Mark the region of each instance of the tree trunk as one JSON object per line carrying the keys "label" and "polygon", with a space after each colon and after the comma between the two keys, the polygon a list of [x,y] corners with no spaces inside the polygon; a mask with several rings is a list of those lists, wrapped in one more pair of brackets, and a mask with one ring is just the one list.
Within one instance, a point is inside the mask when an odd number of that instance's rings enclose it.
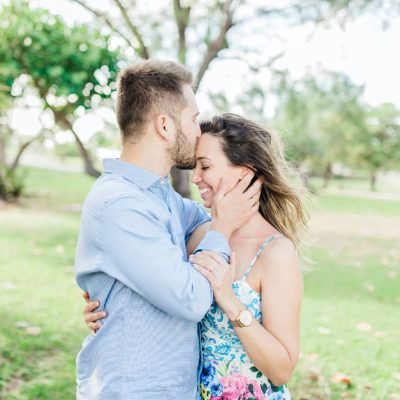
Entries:
{"label": "tree trunk", "polygon": [[81,156],[84,162],[84,172],[88,175],[96,178],[100,176],[100,172],[95,168],[89,153],[86,149],[83,143],[80,139],[78,135],[73,128],[72,124],[67,117],[58,113],[54,113],[56,118],[59,122],[70,130],[74,136]]}
{"label": "tree trunk", "polygon": [[173,167],[171,173],[174,190],[175,189],[182,197],[189,198],[190,200],[191,196],[190,186],[189,175],[190,175],[188,170],[181,170],[177,168]]}
{"label": "tree trunk", "polygon": [[33,138],[21,145],[14,159],[9,168],[11,173],[12,173],[18,168],[20,160],[22,156],[22,155],[25,151],[34,141],[38,139],[38,136],[33,137]]}
{"label": "tree trunk", "polygon": [[326,166],[323,176],[323,187],[326,188],[327,188],[331,179],[332,175],[332,164],[330,163],[329,162]]}
{"label": "tree trunk", "polygon": [[376,191],[377,176],[376,172],[373,172],[370,177],[370,190],[372,191]]}
{"label": "tree trunk", "polygon": [[74,136],[80,152],[82,158],[84,162],[84,172],[88,175],[95,178],[99,177],[101,173],[95,168],[90,156],[76,132],[73,129],[71,130]]}

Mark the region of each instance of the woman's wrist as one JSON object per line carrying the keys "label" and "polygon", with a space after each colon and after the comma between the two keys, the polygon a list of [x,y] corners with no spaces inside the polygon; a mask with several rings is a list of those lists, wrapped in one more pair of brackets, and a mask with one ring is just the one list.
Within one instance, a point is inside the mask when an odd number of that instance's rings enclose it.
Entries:
{"label": "woman's wrist", "polygon": [[236,320],[240,312],[247,308],[237,299],[236,295],[235,298],[231,301],[227,303],[224,307],[222,307],[227,316],[228,316],[229,320]]}

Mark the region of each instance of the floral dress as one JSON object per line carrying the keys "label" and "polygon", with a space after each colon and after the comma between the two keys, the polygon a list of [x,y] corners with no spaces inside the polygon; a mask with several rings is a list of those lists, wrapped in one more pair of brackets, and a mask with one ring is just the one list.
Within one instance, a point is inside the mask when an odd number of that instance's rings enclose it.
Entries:
{"label": "floral dress", "polygon": [[[214,301],[209,310],[201,322],[201,336],[202,368],[200,376],[200,390],[201,400],[291,400],[290,392],[285,385],[276,387],[256,368],[247,355],[226,314]],[[261,295],[249,286],[246,279],[261,252],[267,244],[277,236],[271,236],[262,245],[241,280],[233,282],[232,286],[237,297],[252,313],[255,319],[261,323],[262,318],[261,305]]]}

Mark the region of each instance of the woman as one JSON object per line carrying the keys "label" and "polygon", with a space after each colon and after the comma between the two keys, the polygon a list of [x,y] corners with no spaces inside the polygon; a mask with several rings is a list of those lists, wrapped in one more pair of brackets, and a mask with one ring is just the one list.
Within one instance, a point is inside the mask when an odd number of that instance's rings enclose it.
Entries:
{"label": "woman", "polygon": [[[243,227],[233,233],[229,241],[232,253],[230,266],[214,252],[203,252],[188,257],[196,269],[208,279],[214,291],[214,302],[201,323],[202,370],[200,377],[200,390],[202,399],[212,400],[255,399],[290,399],[290,393],[286,385],[298,360],[299,354],[299,340],[300,308],[303,286],[298,254],[301,233],[306,226],[306,216],[299,191],[292,186],[290,170],[283,157],[280,144],[268,131],[254,123],[234,114],[223,114],[201,124],[202,133],[196,153],[197,162],[192,181],[198,186],[205,207],[211,207],[214,194],[222,177],[227,188],[232,188],[240,177],[252,170],[263,181],[259,211]],[[92,329],[98,329],[100,325],[93,322],[96,318],[94,301],[86,309],[86,320]],[[188,255],[199,239],[201,232],[193,234],[188,245]]]}

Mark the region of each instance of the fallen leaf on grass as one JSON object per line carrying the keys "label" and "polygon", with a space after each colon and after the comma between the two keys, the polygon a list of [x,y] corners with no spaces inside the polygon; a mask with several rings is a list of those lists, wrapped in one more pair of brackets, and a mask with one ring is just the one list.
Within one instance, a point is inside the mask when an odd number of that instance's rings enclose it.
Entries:
{"label": "fallen leaf on grass", "polygon": [[32,327],[27,327],[25,330],[26,333],[32,336],[37,336],[41,334],[41,329],[39,327],[31,326]]}
{"label": "fallen leaf on grass", "polygon": [[10,380],[5,387],[5,392],[7,393],[11,393],[17,391],[17,390],[23,382],[22,379],[18,378],[15,377]]}
{"label": "fallen leaf on grass", "polygon": [[2,286],[3,289],[11,290],[16,288],[17,286],[10,282],[3,282],[1,286]]}
{"label": "fallen leaf on grass", "polygon": [[319,380],[322,375],[322,373],[320,369],[316,367],[312,367],[308,369],[308,378],[312,381],[319,381]]}
{"label": "fallen leaf on grass", "polygon": [[368,323],[362,322],[356,325],[356,327],[359,331],[370,332],[372,330],[372,326]]}
{"label": "fallen leaf on grass", "polygon": [[353,262],[352,266],[357,269],[361,269],[363,266],[361,261],[357,260]]}
{"label": "fallen leaf on grass", "polygon": [[307,359],[311,361],[314,361],[318,359],[319,355],[320,354],[315,353],[311,353],[307,355]]}
{"label": "fallen leaf on grass", "polygon": [[372,385],[368,384],[365,384],[364,387],[366,390],[371,390],[372,389]]}
{"label": "fallen leaf on grass", "polygon": [[391,271],[388,273],[388,277],[392,279],[396,278],[397,275],[395,271]]}
{"label": "fallen leaf on grass", "polygon": [[39,249],[33,249],[32,251],[32,255],[35,256],[41,256],[43,254],[43,250]]}
{"label": "fallen leaf on grass", "polygon": [[400,400],[400,395],[392,393],[392,394],[389,395],[388,400]]}
{"label": "fallen leaf on grass", "polygon": [[342,392],[340,395],[341,398],[346,399],[353,397],[353,394],[350,392]]}
{"label": "fallen leaf on grass", "polygon": [[54,250],[58,253],[64,253],[65,251],[65,249],[63,245],[58,245],[54,247]]}
{"label": "fallen leaf on grass", "polygon": [[329,335],[331,332],[332,331],[328,328],[324,327],[319,327],[318,329],[319,333],[325,335]]}
{"label": "fallen leaf on grass", "polygon": [[331,378],[331,381],[337,383],[343,383],[347,385],[351,385],[352,383],[351,379],[345,374],[340,372],[335,372]]}
{"label": "fallen leaf on grass", "polygon": [[364,285],[364,289],[365,289],[369,292],[374,292],[375,290],[375,286],[373,284],[369,283],[365,283]]}
{"label": "fallen leaf on grass", "polygon": [[375,337],[379,338],[383,338],[385,335],[385,333],[381,331],[376,331],[375,333]]}
{"label": "fallen leaf on grass", "polygon": [[26,321],[17,321],[15,324],[16,327],[19,328],[26,328],[30,326],[30,323]]}
{"label": "fallen leaf on grass", "polygon": [[395,374],[394,372],[394,377],[395,379],[400,380],[400,372],[396,372]]}

